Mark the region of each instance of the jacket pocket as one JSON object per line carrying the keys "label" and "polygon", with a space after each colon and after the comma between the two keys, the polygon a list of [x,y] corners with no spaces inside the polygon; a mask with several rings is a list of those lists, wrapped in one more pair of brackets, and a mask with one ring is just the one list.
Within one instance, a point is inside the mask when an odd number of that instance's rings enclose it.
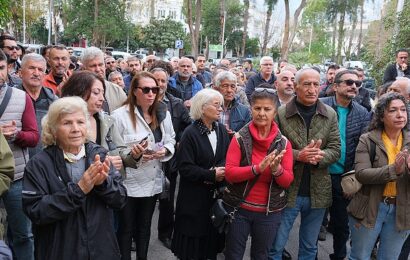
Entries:
{"label": "jacket pocket", "polygon": [[349,204],[347,209],[350,214],[357,219],[362,220],[364,219],[367,213],[369,204],[369,196],[365,195],[360,192],[357,192]]}

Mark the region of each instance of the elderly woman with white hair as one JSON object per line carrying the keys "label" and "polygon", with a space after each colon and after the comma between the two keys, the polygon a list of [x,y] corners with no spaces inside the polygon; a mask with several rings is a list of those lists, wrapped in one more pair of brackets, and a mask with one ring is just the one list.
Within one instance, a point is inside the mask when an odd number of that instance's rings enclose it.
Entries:
{"label": "elderly woman with white hair", "polygon": [[180,142],[177,158],[180,177],[180,182],[176,208],[174,234],[172,244],[172,252],[180,259],[216,259],[217,253],[222,251],[224,244],[224,239],[212,225],[209,215],[209,211],[215,200],[214,192],[223,182],[225,174],[225,157],[229,144],[229,137],[224,125],[218,122],[222,111],[223,97],[219,92],[211,89],[205,89],[198,92],[193,98],[190,113],[194,123],[186,128]]}
{"label": "elderly woman with white hair", "polygon": [[108,151],[102,147],[87,140],[90,127],[89,116],[86,102],[79,97],[66,97],[56,101],[50,106],[49,111],[42,121],[42,139],[45,149],[33,157],[26,166],[23,182],[23,209],[32,222],[35,241],[35,253],[36,259],[54,260],[77,259],[120,259],[120,253],[114,232],[112,209],[120,209],[126,203],[126,190],[122,183],[121,175],[115,169],[106,156]]}

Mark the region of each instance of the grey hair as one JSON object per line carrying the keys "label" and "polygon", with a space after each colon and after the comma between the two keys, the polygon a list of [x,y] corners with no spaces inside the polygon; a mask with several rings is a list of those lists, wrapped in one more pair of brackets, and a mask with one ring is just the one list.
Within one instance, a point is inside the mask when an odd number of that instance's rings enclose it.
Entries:
{"label": "grey hair", "polygon": [[191,102],[190,115],[193,120],[197,120],[201,118],[203,114],[203,109],[204,105],[211,101],[212,99],[217,98],[220,100],[222,106],[223,102],[223,97],[221,93],[215,90],[211,89],[203,89],[197,93],[191,100]]}
{"label": "grey hair", "polygon": [[90,61],[94,60],[94,59],[98,58],[103,62],[105,63],[104,58],[104,54],[99,48],[95,47],[89,47],[83,50],[83,51],[80,59],[84,66]]}
{"label": "grey hair", "polygon": [[410,94],[410,79],[406,77],[396,77],[395,81],[399,81],[398,80],[402,81],[406,81],[407,82],[407,86],[406,90],[407,88],[407,93]]}
{"label": "grey hair", "polygon": [[273,58],[269,56],[264,56],[260,59],[260,63],[261,65],[264,60],[269,60],[273,62]]}
{"label": "grey hair", "polygon": [[111,81],[111,79],[119,74],[122,76],[121,72],[117,71],[115,71],[111,72],[108,76],[108,81]]}
{"label": "grey hair", "polygon": [[[87,108],[87,104],[81,97],[73,96],[71,97],[66,97],[60,98],[53,102],[50,106],[47,114],[43,118],[41,122],[42,128],[42,142],[45,147],[50,146],[57,143],[57,140],[55,138],[55,134],[57,130],[57,126],[59,125],[61,117],[65,115],[75,113],[81,111],[85,115],[86,119],[86,129],[90,129],[91,125],[90,126],[89,113]],[[87,132],[87,139],[89,136],[89,132]]]}
{"label": "grey hair", "polygon": [[46,69],[46,64],[47,64],[45,59],[42,55],[35,53],[30,53],[25,55],[24,55],[22,60],[21,63],[21,67],[24,67],[27,62],[30,61],[40,62],[43,63],[43,64]]}
{"label": "grey hair", "polygon": [[300,84],[300,81],[303,74],[308,72],[312,72],[316,74],[320,77],[320,74],[315,70],[311,68],[306,68],[299,70],[295,75],[295,80],[296,84]]}
{"label": "grey hair", "polygon": [[235,81],[236,84],[237,79],[236,75],[233,73],[229,71],[222,71],[218,73],[217,73],[214,79],[214,83],[216,87],[220,87],[222,81],[224,80]]}

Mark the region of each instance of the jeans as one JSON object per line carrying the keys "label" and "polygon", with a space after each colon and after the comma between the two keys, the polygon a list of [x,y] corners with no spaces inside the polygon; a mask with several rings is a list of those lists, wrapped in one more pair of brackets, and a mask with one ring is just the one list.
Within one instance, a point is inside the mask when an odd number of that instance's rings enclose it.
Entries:
{"label": "jeans", "polygon": [[269,213],[267,216],[265,212],[254,212],[244,209],[239,209],[235,214],[235,218],[229,226],[229,230],[226,236],[226,241],[224,254],[226,260],[232,260],[243,259],[244,254],[249,234],[252,236],[251,252],[251,259],[256,260],[266,260],[268,256],[269,250],[276,236],[277,231],[279,227],[281,218],[281,212]]}
{"label": "jeans", "polygon": [[131,260],[131,246],[132,238],[134,237],[136,244],[137,259],[147,259],[151,228],[152,217],[155,209],[156,202],[158,195],[151,197],[141,197],[137,198],[133,197],[128,197],[127,202],[123,209],[120,212],[119,225],[119,229],[117,234],[122,260]]}
{"label": "jeans", "polygon": [[293,226],[295,220],[299,213],[301,214],[301,221],[299,233],[299,247],[298,260],[304,260],[309,259],[313,260],[316,258],[317,250],[317,241],[320,229],[326,209],[327,208],[311,208],[311,204],[310,197],[297,196],[295,207],[292,208],[288,207],[283,211],[281,223],[275,240],[269,254],[269,260],[282,260],[282,253],[288,240],[289,234]]}
{"label": "jeans", "polygon": [[34,240],[31,228],[31,222],[29,218],[24,214],[22,206],[22,179],[10,183],[12,184],[9,189],[3,196],[3,200],[7,214],[8,225],[11,235],[12,239],[11,243],[14,257],[18,260],[34,260]]}
{"label": "jeans", "polygon": [[396,214],[396,206],[387,204],[380,202],[378,212],[374,228],[368,228],[360,224],[358,220],[349,215],[349,223],[351,234],[352,247],[349,259],[352,260],[366,260],[370,259],[372,250],[376,241],[378,236],[380,236],[380,241],[377,254],[377,260],[383,260],[398,259],[402,247],[406,239],[409,234],[409,230],[401,231],[397,231],[395,222]]}
{"label": "jeans", "polygon": [[332,205],[330,208],[330,222],[333,226],[333,259],[345,259],[347,252],[346,244],[349,238],[349,230],[348,219],[347,206],[349,202],[343,195],[343,191],[341,185],[341,175],[331,175],[332,185]]}

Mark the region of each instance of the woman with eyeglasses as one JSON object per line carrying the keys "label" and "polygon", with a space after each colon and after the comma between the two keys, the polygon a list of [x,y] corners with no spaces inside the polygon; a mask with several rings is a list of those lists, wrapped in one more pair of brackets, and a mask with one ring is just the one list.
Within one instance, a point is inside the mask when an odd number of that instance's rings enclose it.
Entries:
{"label": "woman with eyeglasses", "polygon": [[380,97],[374,109],[373,117],[369,127],[369,132],[362,135],[356,150],[355,161],[355,176],[362,185],[361,189],[355,194],[348,206],[349,224],[351,235],[352,246],[349,259],[353,260],[358,259],[363,260],[370,259],[373,247],[379,235],[380,239],[377,254],[377,260],[398,259],[402,247],[410,231],[410,177],[409,173],[410,159],[408,148],[410,144],[409,134],[406,126],[408,119],[408,110],[405,98],[398,93],[388,93]]}
{"label": "woman with eyeglasses", "polygon": [[158,196],[162,191],[164,176],[162,169],[162,163],[168,161],[172,156],[174,152],[175,140],[175,135],[170,115],[165,104],[159,102],[159,89],[158,84],[154,76],[148,72],[139,72],[134,77],[132,81],[128,97],[124,105],[112,113],[117,122],[120,134],[124,137],[124,141],[128,146],[133,148],[133,155],[138,160],[137,169],[126,167],[126,175],[124,184],[127,189],[128,197],[127,203],[120,213],[118,236],[118,240],[123,260],[131,260],[131,244],[133,236],[136,244],[137,259],[142,260],[147,259],[152,217]]}
{"label": "woman with eyeglasses", "polygon": [[223,97],[218,91],[211,89],[202,89],[193,98],[190,113],[194,123],[186,128],[181,138],[177,155],[177,159],[180,178],[180,182],[175,215],[175,224],[172,245],[172,252],[181,260],[195,260],[216,259],[217,254],[224,249],[224,239],[212,225],[209,214],[211,207],[215,201],[215,192],[223,183],[225,172],[225,158],[229,142],[229,136],[224,125],[218,122],[222,111]]}
{"label": "woman with eyeglasses", "polygon": [[250,99],[251,105],[252,121],[237,132],[231,142],[227,153],[226,164],[226,180],[228,185],[225,190],[223,200],[226,206],[226,210],[233,213],[234,217],[229,227],[226,237],[225,260],[231,260],[242,259],[244,254],[249,234],[252,238],[251,259],[268,259],[268,252],[274,240],[281,221],[281,211],[286,207],[287,201],[285,189],[289,187],[293,180],[293,159],[291,143],[283,136],[274,120],[276,113],[276,103],[273,89],[256,88]]}

